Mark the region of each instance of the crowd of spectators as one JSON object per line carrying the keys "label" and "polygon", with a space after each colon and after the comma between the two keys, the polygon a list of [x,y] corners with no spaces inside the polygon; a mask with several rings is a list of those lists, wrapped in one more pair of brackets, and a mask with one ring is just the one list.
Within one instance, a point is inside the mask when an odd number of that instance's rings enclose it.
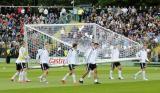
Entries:
{"label": "crowd of spectators", "polygon": [[100,7],[96,9],[93,9],[91,13],[83,18],[86,18],[85,22],[97,23],[98,24],[108,29],[112,29],[111,30],[123,35],[135,41],[137,41],[141,43],[145,41],[146,42],[153,42],[157,43],[160,42],[160,8],[155,6],[153,7],[146,7],[142,8],[141,6],[138,8],[133,7],[135,6],[129,6],[128,8],[124,7],[117,7],[113,6],[113,7],[110,6],[103,9]]}

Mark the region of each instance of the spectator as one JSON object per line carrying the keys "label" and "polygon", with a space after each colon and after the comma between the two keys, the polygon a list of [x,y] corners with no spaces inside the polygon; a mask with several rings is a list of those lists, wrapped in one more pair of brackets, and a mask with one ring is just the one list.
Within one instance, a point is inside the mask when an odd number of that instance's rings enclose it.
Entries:
{"label": "spectator", "polygon": [[81,7],[78,9],[79,22],[81,22],[84,11]]}

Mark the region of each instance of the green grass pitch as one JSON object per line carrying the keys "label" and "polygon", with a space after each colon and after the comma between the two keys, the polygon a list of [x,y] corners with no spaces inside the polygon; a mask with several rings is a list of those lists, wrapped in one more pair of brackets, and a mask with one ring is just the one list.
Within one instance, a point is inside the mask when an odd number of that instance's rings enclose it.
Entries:
{"label": "green grass pitch", "polygon": [[[60,80],[61,80],[68,70],[68,67],[52,68],[50,69],[48,79],[49,83],[48,84],[42,83],[40,83],[38,77],[41,73],[41,69],[36,69],[28,70],[28,76],[32,81],[33,82],[25,83],[12,82],[11,83],[10,78],[15,72],[15,64],[11,64],[7,65],[7,64],[1,62],[0,65],[0,93],[158,93],[158,91],[160,87],[160,68],[158,67],[148,67],[147,70],[147,76],[149,80],[147,81],[143,81],[140,75],[139,79],[135,80],[133,78],[133,74],[137,72],[139,69],[139,67],[123,67],[123,75],[125,79],[123,80],[118,80],[117,77],[117,70],[115,70],[114,75],[115,79],[113,80],[109,80],[108,78],[109,66],[99,65],[98,67],[98,71],[99,79],[102,84],[97,85],[93,84],[93,78],[86,78],[83,85],[79,84],[74,85],[72,82],[72,77],[68,77],[67,82],[65,85],[61,84]],[[76,69],[76,75],[77,80],[78,80],[85,70],[85,66],[77,66]]]}

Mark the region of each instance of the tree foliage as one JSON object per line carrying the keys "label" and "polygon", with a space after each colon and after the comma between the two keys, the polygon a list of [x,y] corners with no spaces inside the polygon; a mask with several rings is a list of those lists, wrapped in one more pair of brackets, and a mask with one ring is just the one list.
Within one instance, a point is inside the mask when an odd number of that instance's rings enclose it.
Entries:
{"label": "tree foliage", "polygon": [[[122,6],[135,5],[139,6],[137,5],[160,5],[160,0],[75,0],[75,5],[83,4],[87,4],[102,5],[102,6],[109,5],[120,5]],[[31,5],[64,5],[68,6],[72,4],[71,3],[72,0],[0,0],[0,4],[3,5],[26,5],[30,4]]]}

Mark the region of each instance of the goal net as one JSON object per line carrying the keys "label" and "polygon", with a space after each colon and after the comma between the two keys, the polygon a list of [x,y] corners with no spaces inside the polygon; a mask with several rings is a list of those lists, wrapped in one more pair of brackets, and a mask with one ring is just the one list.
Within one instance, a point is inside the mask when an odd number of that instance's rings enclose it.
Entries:
{"label": "goal net", "polygon": [[78,64],[85,64],[84,58],[84,54],[87,49],[91,47],[92,42],[96,42],[100,44],[99,53],[97,61],[97,63],[100,63],[113,62],[118,60],[111,60],[110,57],[111,49],[115,46],[119,45],[120,55],[120,59],[117,61],[136,60],[137,60],[136,55],[136,54],[142,46],[138,43],[112,31],[96,24],[92,23],[78,23],[74,24],[29,24],[24,26],[25,34],[24,38],[25,40],[28,44],[27,48],[31,59],[28,66],[33,68],[38,66],[35,59],[36,58],[37,50],[43,47],[44,43],[49,43],[49,54],[50,58],[49,62],[50,66],[63,66],[68,64],[65,60],[68,51],[73,43],[78,43],[78,49],[80,52],[79,57]]}

